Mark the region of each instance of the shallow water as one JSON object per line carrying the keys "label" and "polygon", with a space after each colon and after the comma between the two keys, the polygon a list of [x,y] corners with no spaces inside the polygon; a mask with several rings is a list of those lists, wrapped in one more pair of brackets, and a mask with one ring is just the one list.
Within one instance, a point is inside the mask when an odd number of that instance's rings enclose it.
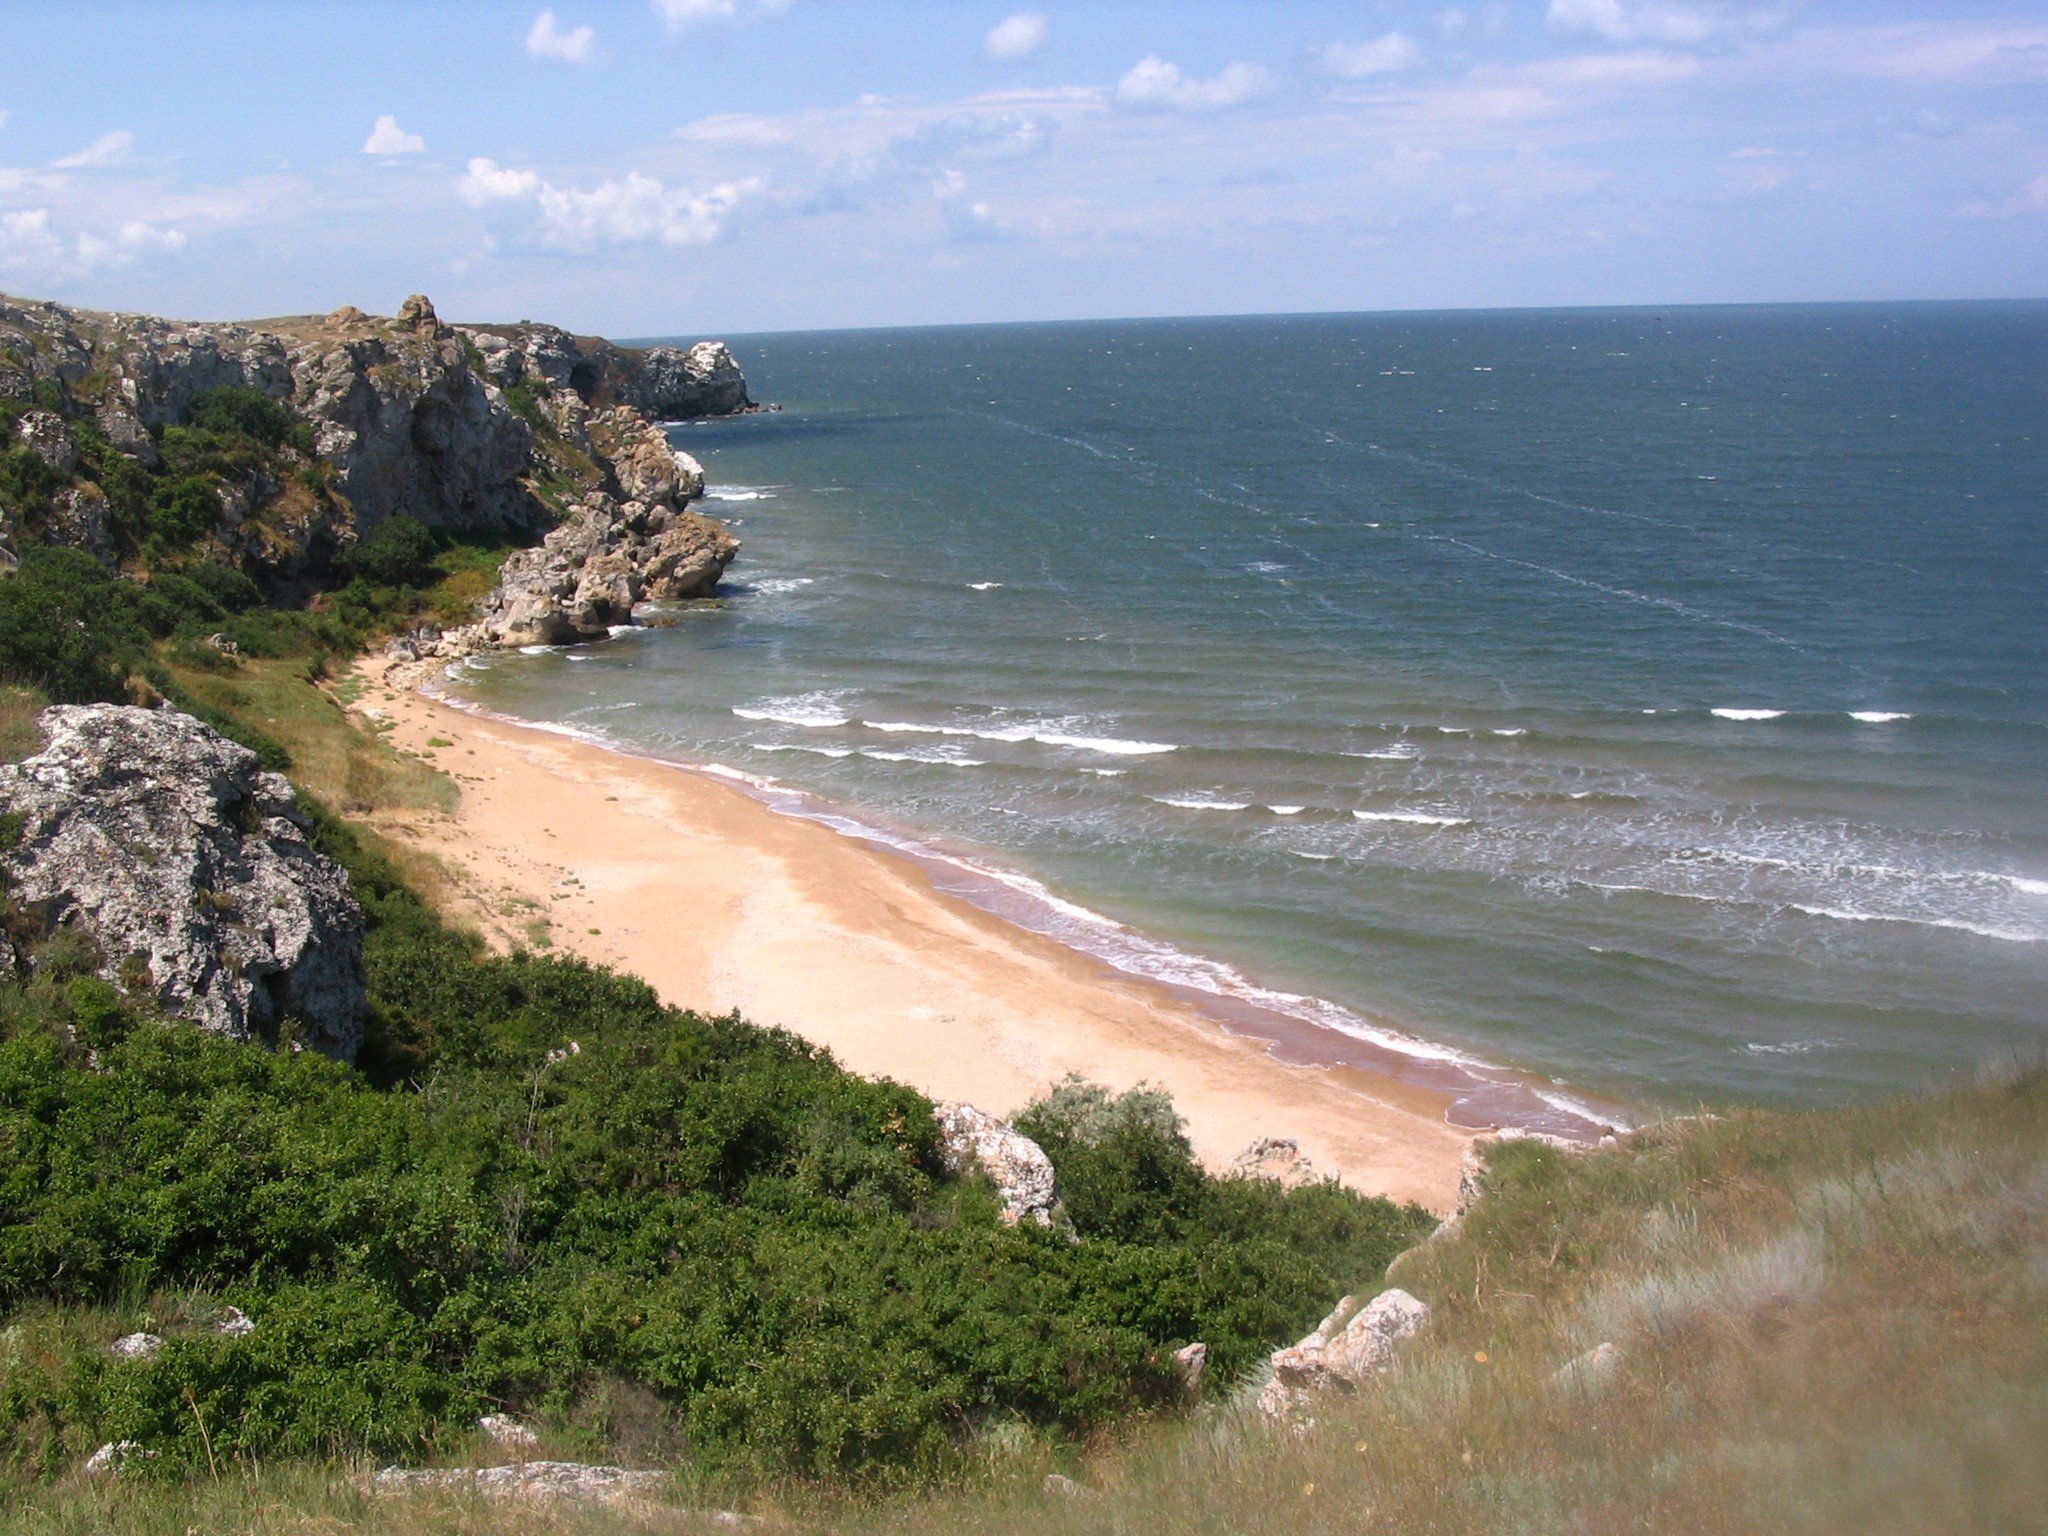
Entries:
{"label": "shallow water", "polygon": [[494,660],[460,684],[478,702],[818,792],[854,815],[955,852],[1018,893],[1037,923],[1146,973],[1269,1001],[1336,1030],[1394,1029],[1629,1099],[1811,1101],[1908,1085],[2040,1049],[2048,1001],[2048,305],[1983,305],[1261,318],[761,336],[733,342],[755,392],[782,413],[676,428],[745,545],[723,602],[595,648]]}

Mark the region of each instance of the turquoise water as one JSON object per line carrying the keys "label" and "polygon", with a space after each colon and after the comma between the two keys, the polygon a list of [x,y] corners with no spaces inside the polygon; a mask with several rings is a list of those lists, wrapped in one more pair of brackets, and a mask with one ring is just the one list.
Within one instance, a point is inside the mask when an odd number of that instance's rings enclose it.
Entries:
{"label": "turquoise water", "polygon": [[733,341],[755,393],[783,412],[674,428],[745,545],[723,602],[596,647],[492,661],[459,684],[478,702],[815,793],[851,818],[956,857],[961,879],[1014,894],[1023,918],[1132,968],[1279,1007],[1336,1041],[1389,1029],[1631,1101],[1815,1100],[1915,1085],[2041,1047],[2048,996],[2048,305],[1507,313],[1160,321],[763,336]]}

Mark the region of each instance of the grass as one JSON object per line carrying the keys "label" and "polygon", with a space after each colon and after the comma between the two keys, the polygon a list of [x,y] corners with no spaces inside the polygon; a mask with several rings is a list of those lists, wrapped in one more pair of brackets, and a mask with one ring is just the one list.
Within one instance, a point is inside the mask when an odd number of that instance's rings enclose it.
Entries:
{"label": "grass", "polygon": [[49,702],[39,690],[18,684],[0,683],[0,762],[13,763],[40,752],[45,743],[36,719]]}
{"label": "grass", "polygon": [[[1351,1398],[1324,1398],[1309,1431],[1275,1430],[1225,1407],[1174,1425],[1140,1423],[1061,1466],[1042,1440],[990,1438],[982,1474],[948,1495],[855,1502],[796,1489],[764,1490],[755,1507],[796,1527],[861,1536],[1061,1536],[1097,1531],[1172,1536],[1651,1531],[1688,1533],[2040,1532],[2048,1523],[2048,1163],[2048,1072],[2011,1080],[1865,1108],[1681,1122],[1577,1159],[1524,1143],[1495,1154],[1488,1198],[1457,1227],[1397,1259],[1389,1277],[1433,1304],[1430,1325],[1393,1371]],[[619,1515],[520,1519],[516,1527],[459,1506],[364,1507],[337,1469],[205,1488],[60,1488],[11,1528],[25,1531],[644,1529]],[[1611,1378],[1559,1373],[1577,1354],[1610,1341],[1622,1352]],[[1048,1492],[1042,1479],[1057,1466],[1083,1484],[1080,1496]]]}

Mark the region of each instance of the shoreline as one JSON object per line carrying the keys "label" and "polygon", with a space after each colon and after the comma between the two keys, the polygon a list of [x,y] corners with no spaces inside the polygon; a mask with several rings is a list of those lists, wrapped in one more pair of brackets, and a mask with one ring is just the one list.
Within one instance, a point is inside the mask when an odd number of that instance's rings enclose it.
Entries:
{"label": "shoreline", "polygon": [[498,948],[539,943],[530,925],[543,919],[554,947],[640,976],[669,1004],[715,1015],[733,1011],[830,1049],[844,1066],[1008,1116],[1073,1070],[1119,1091],[1143,1080],[1171,1091],[1201,1162],[1219,1173],[1255,1139],[1292,1138],[1317,1169],[1355,1188],[1447,1212],[1455,1201],[1459,1163],[1474,1132],[1447,1119],[1456,1095],[1361,1065],[1291,1063],[1253,1035],[1233,1032],[1186,990],[1131,974],[938,888],[917,860],[764,804],[736,784],[673,763],[464,708],[420,687],[433,668],[367,657],[353,674],[368,686],[348,709],[374,722],[393,745],[424,757],[456,780],[462,796],[454,812],[379,820],[380,831],[436,858],[449,872],[452,916],[475,923]]}

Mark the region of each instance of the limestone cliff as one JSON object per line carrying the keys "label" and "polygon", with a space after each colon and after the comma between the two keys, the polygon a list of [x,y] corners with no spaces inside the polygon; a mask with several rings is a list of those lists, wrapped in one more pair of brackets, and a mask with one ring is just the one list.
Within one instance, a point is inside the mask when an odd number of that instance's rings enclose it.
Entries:
{"label": "limestone cliff", "polygon": [[[125,559],[139,540],[109,505],[107,458],[148,470],[158,462],[166,430],[183,427],[211,391],[246,388],[285,408],[301,428],[269,467],[218,466],[198,538],[214,557],[244,568],[274,590],[306,586],[369,529],[401,513],[454,533],[533,539],[570,521],[590,524],[589,533],[562,542],[618,564],[646,557],[647,572],[609,570],[599,584],[638,598],[708,593],[738,547],[720,528],[686,509],[702,488],[701,470],[671,449],[654,421],[750,409],[745,379],[722,344],[631,349],[538,324],[449,327],[421,295],[387,318],[346,307],[326,316],[203,325],[0,297],[0,407],[0,453],[21,450],[36,460],[0,513],[0,565],[31,538],[83,547],[111,565]],[[566,637],[593,634],[621,618],[616,604],[576,603],[574,582],[540,626]],[[473,643],[500,644],[515,631],[487,616]]]}

